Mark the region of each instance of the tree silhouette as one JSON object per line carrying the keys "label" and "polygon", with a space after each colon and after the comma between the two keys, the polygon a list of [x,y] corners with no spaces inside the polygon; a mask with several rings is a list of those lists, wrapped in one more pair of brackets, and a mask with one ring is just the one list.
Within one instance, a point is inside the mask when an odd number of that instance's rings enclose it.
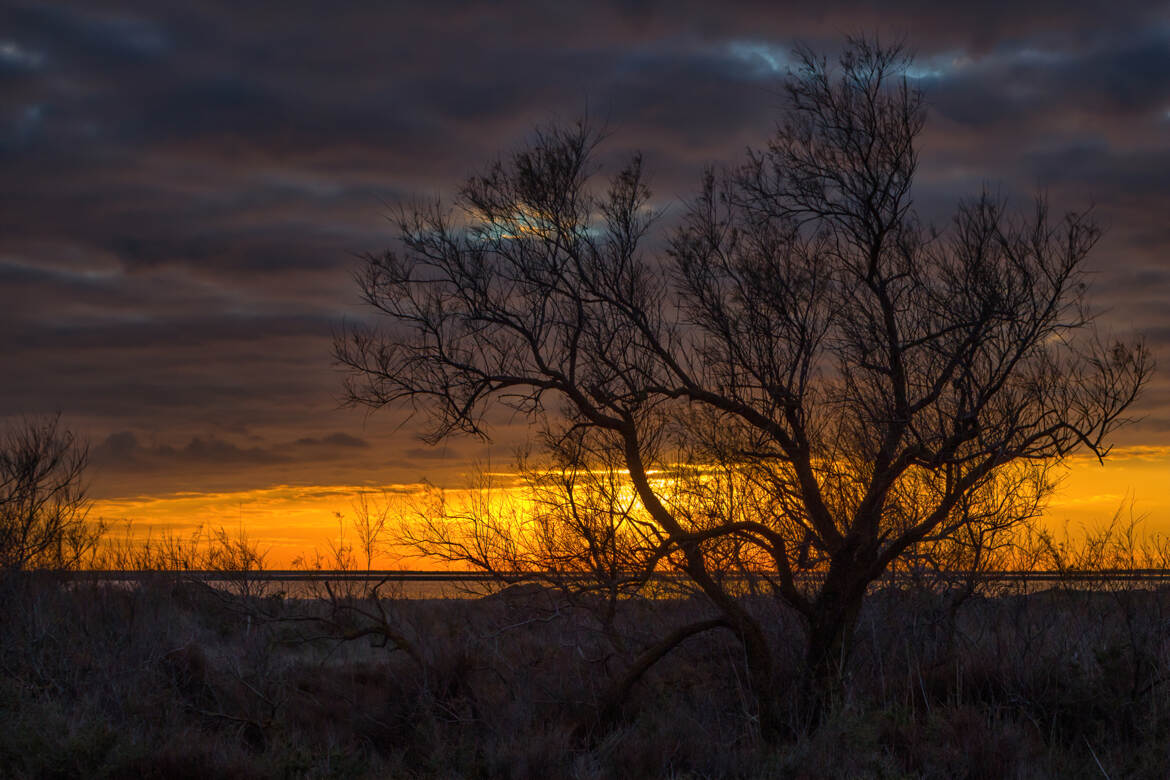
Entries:
{"label": "tree silhouette", "polygon": [[[1050,488],[1048,469],[1079,449],[1101,457],[1152,369],[1144,346],[1102,343],[1084,303],[1084,261],[1100,234],[1087,212],[1052,218],[1042,198],[1028,214],[1015,214],[986,192],[959,206],[948,229],[938,233],[918,220],[911,195],[918,159],[914,144],[927,118],[922,96],[905,75],[908,59],[899,48],[853,39],[835,65],[805,50],[787,84],[788,108],[772,140],[732,171],[710,172],[663,253],[642,248],[655,222],[639,156],[599,188],[591,156],[600,138],[586,125],[538,130],[531,145],[465,182],[453,209],[429,202],[400,212],[401,249],[367,258],[357,279],[366,302],[383,316],[380,327],[348,329],[335,343],[336,358],[349,369],[348,399],[374,407],[407,403],[428,415],[430,442],[458,433],[487,436],[489,408],[500,404],[540,424],[547,457],[531,484],[561,497],[535,502],[529,522],[532,564],[592,566],[597,552],[611,551],[610,582],[622,571],[636,584],[652,571],[674,569],[709,599],[719,616],[701,627],[726,626],[742,643],[765,729],[777,726],[776,673],[766,631],[741,595],[745,576],[803,615],[807,630],[807,678],[817,690],[836,676],[868,586],[894,563],[951,540],[972,537],[1036,514]],[[508,529],[485,535],[491,511],[470,517],[481,536],[459,538],[436,521],[432,549],[488,567],[495,560],[522,560]]]}
{"label": "tree silhouette", "polygon": [[105,527],[99,522],[91,524],[87,518],[90,502],[86,496],[82,479],[88,459],[88,448],[71,432],[60,427],[59,417],[25,420],[9,427],[0,438],[0,571],[34,568],[72,568],[93,552]]}

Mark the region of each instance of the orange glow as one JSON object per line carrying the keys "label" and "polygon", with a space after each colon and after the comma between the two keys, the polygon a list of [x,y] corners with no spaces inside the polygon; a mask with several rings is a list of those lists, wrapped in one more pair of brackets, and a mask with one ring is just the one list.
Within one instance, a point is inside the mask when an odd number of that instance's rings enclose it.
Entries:
{"label": "orange glow", "polygon": [[[125,540],[128,531],[136,539],[169,534],[185,539],[198,529],[213,530],[221,528],[234,535],[242,530],[266,553],[265,564],[268,568],[290,568],[297,557],[312,559],[314,551],[327,555],[331,546],[341,544],[356,545],[356,534],[352,525],[359,495],[366,492],[376,504],[388,503],[391,525],[417,507],[424,488],[421,484],[399,484],[376,487],[349,485],[300,486],[282,485],[246,491],[207,493],[189,492],[98,500],[91,515],[108,521],[112,540]],[[1054,531],[1068,527],[1074,532],[1106,524],[1117,512],[1143,518],[1142,532],[1170,536],[1170,448],[1131,447],[1116,450],[1103,466],[1087,456],[1072,459],[1064,471],[1063,479],[1046,512],[1046,522]],[[385,550],[372,561],[374,568],[446,568],[440,563],[406,555],[404,551]],[[512,491],[507,484],[493,488],[501,498]],[[456,500],[460,490],[447,493]]]}
{"label": "orange glow", "polygon": [[[349,546],[356,541],[351,523],[357,497],[371,488],[348,485],[316,486],[280,485],[256,490],[212,493],[189,492],[98,500],[90,514],[110,522],[110,536],[115,539],[155,537],[170,534],[185,540],[201,528],[211,530],[222,528],[234,535],[242,529],[265,555],[265,565],[269,568],[290,568],[297,557],[312,558],[314,551],[327,554],[331,545],[338,545],[340,525],[341,542]],[[398,498],[417,494],[422,487],[417,485],[393,485],[384,487],[388,496]],[[419,567],[384,553],[372,563],[380,568]]]}
{"label": "orange glow", "polygon": [[1046,512],[1046,519],[1053,527],[1067,523],[1075,529],[1082,528],[1091,529],[1107,521],[1120,511],[1123,518],[1128,518],[1132,506],[1133,517],[1143,519],[1142,529],[1145,533],[1170,536],[1170,447],[1136,447],[1116,448],[1103,465],[1090,457],[1073,458],[1064,472],[1063,479]]}
{"label": "orange glow", "polygon": [[[354,526],[360,496],[367,495],[372,509],[387,508],[387,531],[382,538],[388,540],[399,521],[417,511],[426,487],[420,484],[397,484],[374,487],[350,485],[303,486],[283,485],[245,491],[215,492],[187,492],[97,500],[90,515],[108,523],[107,540],[115,545],[126,542],[137,544],[170,536],[184,543],[202,530],[202,537],[221,528],[234,538],[244,534],[264,556],[264,567],[272,569],[292,568],[298,560],[312,561],[317,553],[328,559],[332,550],[344,546],[352,548],[355,563],[364,568],[365,560],[358,548],[358,536]],[[440,569],[449,567],[417,557],[408,550],[393,549],[388,541],[370,563],[373,568]],[[447,491],[456,506],[467,491]],[[499,498],[509,493],[509,487],[493,488]],[[332,569],[327,559],[323,565]]]}

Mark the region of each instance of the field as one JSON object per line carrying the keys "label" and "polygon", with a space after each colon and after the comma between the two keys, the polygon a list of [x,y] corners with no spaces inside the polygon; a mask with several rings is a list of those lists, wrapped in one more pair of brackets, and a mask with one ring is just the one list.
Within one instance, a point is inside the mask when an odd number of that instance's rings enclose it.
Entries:
{"label": "field", "polygon": [[[232,593],[171,574],[127,585],[12,575],[0,585],[0,777],[295,777],[508,778],[1165,777],[1170,770],[1170,640],[1170,590],[1105,583],[1000,590],[960,600],[954,592],[904,587],[879,590],[866,603],[837,702],[816,726],[792,716],[789,738],[769,745],[759,738],[737,645],[726,632],[710,631],[690,637],[637,681],[617,707],[603,705],[637,653],[675,627],[708,615],[700,599],[626,599],[607,610],[534,586],[521,586],[481,599],[410,599],[342,592],[342,585],[306,598],[288,598],[255,581]],[[782,669],[799,669],[802,627],[770,598],[748,601],[771,631]],[[776,695],[791,700],[795,676]]]}

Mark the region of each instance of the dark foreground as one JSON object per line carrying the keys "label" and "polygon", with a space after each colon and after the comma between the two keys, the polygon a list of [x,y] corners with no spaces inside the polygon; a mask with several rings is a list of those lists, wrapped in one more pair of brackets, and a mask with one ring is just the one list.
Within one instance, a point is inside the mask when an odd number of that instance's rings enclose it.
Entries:
{"label": "dark foreground", "polygon": [[[707,615],[700,600],[623,601],[610,621],[597,605],[572,605],[532,587],[479,600],[351,600],[336,589],[318,599],[289,599],[263,593],[229,594],[170,577],[126,586],[33,578],[0,581],[0,777],[370,777],[423,778],[881,777],[1006,778],[1170,777],[1170,591],[1121,587],[968,598],[959,606],[946,594],[900,589],[874,595],[862,617],[840,699],[820,725],[811,729],[794,715],[789,740],[767,745],[759,737],[737,647],[724,631],[694,635],[643,677],[611,720],[598,723],[599,706],[639,651],[676,627]],[[802,629],[796,620],[762,599],[751,606],[767,615],[783,668],[798,669]]]}

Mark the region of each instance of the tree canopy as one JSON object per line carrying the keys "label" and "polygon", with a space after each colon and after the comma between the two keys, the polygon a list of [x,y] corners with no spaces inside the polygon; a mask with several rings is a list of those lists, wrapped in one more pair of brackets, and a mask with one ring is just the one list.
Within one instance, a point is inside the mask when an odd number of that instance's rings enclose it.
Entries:
{"label": "tree canopy", "polygon": [[[723,576],[737,568],[769,583],[773,594],[807,618],[810,671],[826,675],[842,652],[867,587],[896,561],[978,529],[998,528],[1036,514],[1050,488],[1049,468],[1078,450],[1102,457],[1152,369],[1143,344],[1104,341],[1086,306],[1085,261],[1101,234],[1088,211],[1053,217],[1042,197],[1021,214],[987,191],[960,204],[945,230],[924,224],[915,210],[916,141],[927,118],[924,98],[907,76],[904,51],[856,39],[833,64],[805,50],[787,83],[788,106],[771,140],[731,170],[709,172],[660,252],[646,248],[658,221],[639,156],[602,182],[593,155],[602,137],[585,123],[538,130],[529,145],[467,180],[451,208],[439,202],[415,204],[399,213],[400,247],[367,258],[357,279],[364,298],[382,317],[376,328],[353,328],[336,341],[336,357],[349,369],[348,398],[373,407],[409,404],[428,417],[430,442],[459,433],[487,436],[486,411],[498,403],[542,424],[546,485],[559,485],[564,499],[546,520],[596,548],[600,528],[625,528],[621,567],[642,574],[673,567],[704,593],[745,647],[756,686],[770,687],[772,660],[760,625]],[[637,500],[623,503],[619,481]]]}

